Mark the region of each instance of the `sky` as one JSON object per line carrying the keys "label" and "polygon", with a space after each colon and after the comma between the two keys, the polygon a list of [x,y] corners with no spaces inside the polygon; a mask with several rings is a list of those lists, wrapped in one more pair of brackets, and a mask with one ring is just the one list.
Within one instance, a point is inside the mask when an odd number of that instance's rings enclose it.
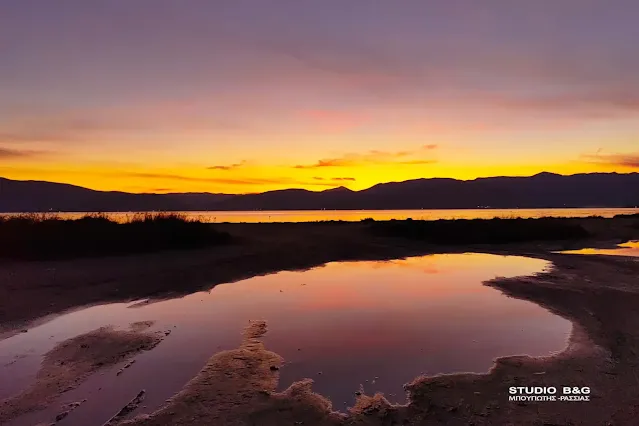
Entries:
{"label": "sky", "polygon": [[0,0],[0,176],[13,179],[64,182],[102,190],[138,192],[204,192],[247,193],[289,188],[303,188],[317,191],[343,186],[357,191],[382,182],[434,177],[465,179],[498,175],[521,176],[545,171],[563,173],[639,171],[639,2],[632,0],[315,0],[182,0]]}

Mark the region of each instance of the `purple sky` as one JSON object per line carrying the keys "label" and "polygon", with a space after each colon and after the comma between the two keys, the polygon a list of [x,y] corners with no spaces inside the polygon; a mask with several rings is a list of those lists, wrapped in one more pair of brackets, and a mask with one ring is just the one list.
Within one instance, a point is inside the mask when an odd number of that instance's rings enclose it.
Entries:
{"label": "purple sky", "polygon": [[239,192],[295,186],[318,189],[346,183],[355,190],[382,181],[435,176],[466,178],[498,174],[527,174],[545,170],[569,173],[602,170],[631,171],[639,167],[639,2],[631,0],[579,0],[531,1],[493,0],[389,1],[373,0],[269,1],[67,0],[53,1],[5,0],[0,7],[0,176],[63,181],[104,189],[147,190],[196,190]]}

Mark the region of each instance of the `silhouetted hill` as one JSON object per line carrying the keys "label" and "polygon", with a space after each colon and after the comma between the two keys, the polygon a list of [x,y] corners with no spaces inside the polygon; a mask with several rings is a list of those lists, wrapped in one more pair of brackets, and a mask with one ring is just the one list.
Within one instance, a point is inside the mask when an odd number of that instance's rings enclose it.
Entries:
{"label": "silhouetted hill", "polygon": [[330,209],[457,209],[482,207],[501,208],[603,207],[626,207],[639,205],[639,173],[620,174],[616,173],[602,173],[580,174],[566,176],[549,173],[542,173],[529,177],[494,177],[463,181],[452,179],[420,179],[379,184],[363,191],[352,191],[343,187],[317,192],[300,189],[287,189],[254,194],[237,195],[204,193],[144,194],[96,191],[72,185],[35,181],[17,181],[0,178],[0,212],[69,211],[227,210],[307,210]]}
{"label": "silhouetted hill", "polygon": [[40,181],[19,181],[0,178],[0,211],[5,212],[79,211],[84,212],[135,211],[149,211],[166,210],[170,211],[208,209],[213,208],[214,203],[223,199],[228,196],[224,194],[195,193],[175,194],[135,194],[123,192],[111,192],[97,191],[73,185]]}

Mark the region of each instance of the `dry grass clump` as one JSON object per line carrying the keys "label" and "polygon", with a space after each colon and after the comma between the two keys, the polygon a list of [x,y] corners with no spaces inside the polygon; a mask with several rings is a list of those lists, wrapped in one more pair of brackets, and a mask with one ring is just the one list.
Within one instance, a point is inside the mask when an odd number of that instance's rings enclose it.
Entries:
{"label": "dry grass clump", "polygon": [[0,217],[0,239],[3,243],[0,247],[0,257],[23,259],[52,259],[150,252],[169,249],[188,249],[229,243],[231,239],[228,233],[216,231],[210,224],[190,219],[178,213],[143,213],[132,216],[127,222],[117,223],[104,214],[96,213],[75,220],[63,219],[54,214],[30,214]]}

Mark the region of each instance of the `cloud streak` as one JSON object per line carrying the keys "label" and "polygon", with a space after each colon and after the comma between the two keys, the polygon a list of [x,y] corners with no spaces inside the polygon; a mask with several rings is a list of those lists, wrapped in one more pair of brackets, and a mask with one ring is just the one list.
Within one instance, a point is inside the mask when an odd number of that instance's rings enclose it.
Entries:
{"label": "cloud streak", "polygon": [[589,162],[614,167],[639,168],[639,153],[616,154],[602,154],[600,149],[597,154],[587,154],[582,156],[582,158]]}
{"label": "cloud streak", "polygon": [[12,159],[32,157],[37,156],[44,153],[41,151],[12,149],[0,147],[0,159]]}
{"label": "cloud streak", "polygon": [[294,168],[299,169],[316,169],[330,167],[338,167],[361,166],[372,165],[395,164],[411,165],[426,164],[431,164],[437,161],[433,159],[410,159],[410,157],[419,156],[437,149],[438,145],[434,144],[422,145],[419,150],[397,151],[393,152],[376,150],[371,150],[365,153],[349,153],[339,157],[320,159],[316,163],[295,165]]}
{"label": "cloud streak", "polygon": [[262,178],[208,178],[188,176],[166,173],[129,172],[117,174],[118,176],[135,178],[150,179],[161,179],[197,183],[213,184],[236,185],[305,185],[328,186],[334,186],[329,182],[319,182],[307,181],[286,177]]}
{"label": "cloud streak", "polygon": [[356,180],[355,178],[351,177],[333,177],[329,178],[317,177],[313,177],[314,180],[323,181],[343,182],[347,181],[351,182],[355,182]]}
{"label": "cloud streak", "polygon": [[216,165],[208,167],[207,166],[207,170],[218,170],[227,171],[237,169],[242,167],[246,165],[247,161],[245,160],[240,161],[242,162],[226,165]]}

